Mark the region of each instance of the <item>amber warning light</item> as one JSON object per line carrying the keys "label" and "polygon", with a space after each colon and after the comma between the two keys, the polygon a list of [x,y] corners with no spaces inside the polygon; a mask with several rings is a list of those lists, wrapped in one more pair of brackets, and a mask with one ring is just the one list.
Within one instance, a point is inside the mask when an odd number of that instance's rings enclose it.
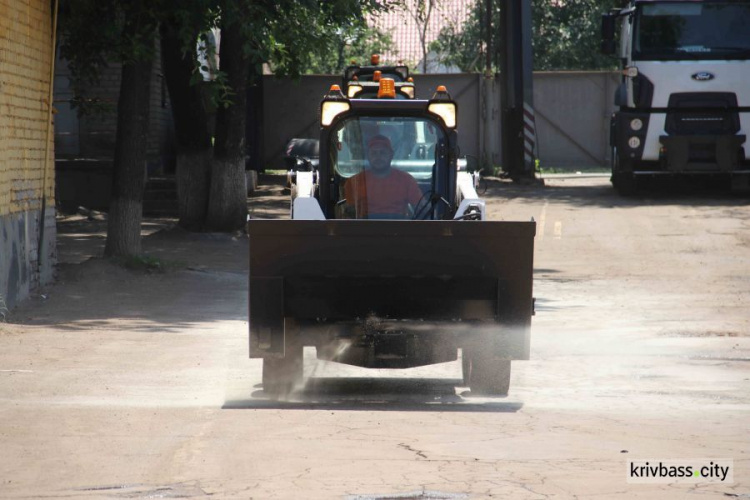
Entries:
{"label": "amber warning light", "polygon": [[380,79],[380,83],[378,91],[378,98],[395,98],[395,83],[393,79],[387,78]]}

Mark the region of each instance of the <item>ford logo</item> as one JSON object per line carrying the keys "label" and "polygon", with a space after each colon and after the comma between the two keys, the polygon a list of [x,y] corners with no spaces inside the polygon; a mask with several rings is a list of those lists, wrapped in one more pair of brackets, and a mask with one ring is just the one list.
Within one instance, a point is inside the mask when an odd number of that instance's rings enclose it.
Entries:
{"label": "ford logo", "polygon": [[715,77],[712,73],[708,72],[699,72],[692,75],[692,79],[698,81],[707,81],[711,80]]}

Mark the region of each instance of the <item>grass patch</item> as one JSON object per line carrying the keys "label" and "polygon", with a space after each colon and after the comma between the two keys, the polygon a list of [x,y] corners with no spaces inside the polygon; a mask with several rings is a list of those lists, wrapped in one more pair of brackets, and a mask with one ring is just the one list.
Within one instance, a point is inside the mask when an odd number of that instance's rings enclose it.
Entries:
{"label": "grass patch", "polygon": [[111,259],[115,264],[132,271],[151,273],[163,273],[187,267],[186,263],[179,261],[173,261],[165,260],[150,256],[143,255],[137,256],[116,257]]}

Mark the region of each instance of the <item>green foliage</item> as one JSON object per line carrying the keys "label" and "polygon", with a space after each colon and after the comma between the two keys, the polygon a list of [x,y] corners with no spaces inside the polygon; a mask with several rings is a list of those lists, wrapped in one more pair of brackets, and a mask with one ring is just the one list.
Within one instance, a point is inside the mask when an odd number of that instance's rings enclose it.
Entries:
{"label": "green foliage", "polygon": [[254,43],[264,49],[255,54],[258,60],[268,62],[275,74],[296,77],[303,73],[342,71],[352,57],[361,60],[363,56],[369,59],[370,54],[383,48],[391,40],[383,34],[366,26],[365,17],[366,13],[386,10],[396,3],[390,0],[360,2],[352,0],[304,1],[286,1],[274,3],[274,8],[263,16],[266,24],[263,28],[264,36],[259,37],[257,31],[251,34]]}
{"label": "green foliage", "polygon": [[[244,42],[242,49],[247,60],[259,68],[266,62],[277,75],[297,76],[305,72],[341,70],[342,63],[353,57],[360,58],[374,51],[381,51],[389,39],[384,35],[368,28],[364,20],[367,13],[387,10],[398,4],[398,0],[280,0],[183,0],[176,2],[161,0],[67,0],[61,3],[60,20],[61,57],[67,60],[73,79],[76,97],[73,104],[79,108],[79,113],[104,111],[100,103],[86,94],[86,89],[98,84],[101,71],[111,62],[125,63],[151,59],[154,54],[154,45],[150,36],[160,23],[167,21],[176,26],[186,50],[195,50],[196,40],[204,40],[210,29],[218,27],[221,19],[241,24]],[[233,92],[227,83],[226,76],[220,70],[206,88],[214,104],[226,106],[231,104]],[[125,31],[127,19],[137,22],[137,29]],[[203,79],[197,66],[192,84],[201,83]],[[203,43],[204,50],[212,50],[209,44]]]}
{"label": "green foliage", "polygon": [[75,96],[71,103],[81,114],[106,112],[111,110],[111,106],[104,102],[88,95],[86,89],[97,85],[102,71],[111,61],[125,64],[150,60],[154,54],[153,35],[158,24],[158,11],[162,1],[136,0],[69,0],[61,3],[59,15],[60,47],[60,56],[67,61],[71,73]]}
{"label": "green foliage", "polygon": [[[472,7],[465,23],[462,27],[454,22],[444,27],[435,41],[431,43],[430,49],[438,54],[440,62],[448,66],[456,66],[464,72],[483,72],[486,59],[486,45],[482,20],[484,5],[484,0],[477,0]],[[496,45],[496,36],[493,36],[492,54],[498,54],[498,49]],[[499,26],[499,10],[494,15],[496,24]],[[499,59],[495,63],[495,67],[499,67]],[[500,2],[496,1],[495,6]]]}
{"label": "green foliage", "polygon": [[[618,0],[540,0],[532,3],[533,43],[534,70],[607,70],[616,68],[616,61],[599,53],[601,14],[620,4]],[[486,48],[484,29],[484,0],[478,0],[472,7],[465,26],[449,25],[443,29],[430,48],[440,54],[441,63],[454,65],[466,72],[484,72]],[[499,34],[501,1],[495,0],[492,10],[492,71],[499,69],[500,40]]]}
{"label": "green foliage", "polygon": [[[364,21],[360,20],[354,23],[332,28],[332,33],[323,39],[321,45],[314,51],[310,53],[309,58],[304,66],[304,73],[311,74],[340,74],[353,60],[360,64],[367,64],[372,54],[376,53],[380,54],[391,48],[392,44],[391,36],[373,28],[368,27]],[[384,61],[385,64],[393,61]]]}
{"label": "green foliage", "polygon": [[616,60],[600,53],[600,15],[621,4],[618,0],[568,0],[562,3],[552,0],[534,3],[533,12],[534,36],[533,40],[535,68],[541,70],[581,70],[616,69]]}

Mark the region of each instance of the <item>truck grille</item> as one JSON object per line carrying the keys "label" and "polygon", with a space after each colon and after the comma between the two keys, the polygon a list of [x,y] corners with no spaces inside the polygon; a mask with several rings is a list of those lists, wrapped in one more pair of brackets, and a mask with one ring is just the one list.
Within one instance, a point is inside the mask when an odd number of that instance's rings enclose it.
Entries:
{"label": "truck grille", "polygon": [[675,93],[670,96],[665,127],[665,131],[670,135],[713,135],[736,134],[740,128],[737,99],[735,93],[710,93]]}

